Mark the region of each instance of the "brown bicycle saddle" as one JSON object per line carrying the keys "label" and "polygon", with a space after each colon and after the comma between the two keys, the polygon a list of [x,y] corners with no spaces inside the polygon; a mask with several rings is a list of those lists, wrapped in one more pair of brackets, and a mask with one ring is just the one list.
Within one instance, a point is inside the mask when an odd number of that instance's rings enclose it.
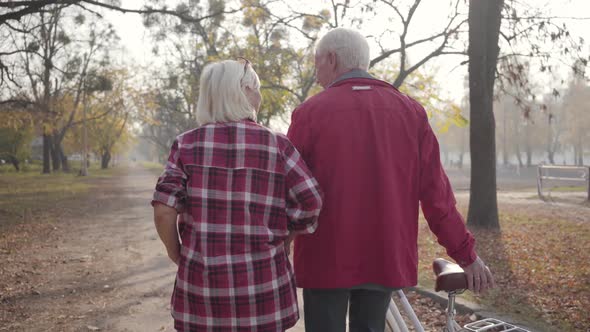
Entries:
{"label": "brown bicycle saddle", "polygon": [[448,292],[453,291],[463,290],[468,288],[466,276],[463,269],[458,265],[456,264],[441,258],[436,258],[433,263],[433,270],[436,276],[436,280],[435,291],[444,291]]}

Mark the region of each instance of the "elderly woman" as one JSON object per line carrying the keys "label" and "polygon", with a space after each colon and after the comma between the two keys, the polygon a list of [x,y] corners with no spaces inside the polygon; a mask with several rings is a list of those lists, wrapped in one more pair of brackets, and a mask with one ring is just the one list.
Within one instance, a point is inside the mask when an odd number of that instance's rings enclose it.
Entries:
{"label": "elderly woman", "polygon": [[248,60],[213,62],[205,67],[200,79],[200,93],[197,108],[197,120],[202,126],[179,135],[174,141],[165,170],[158,180],[152,202],[156,227],[170,259],[179,266],[171,302],[175,329],[179,331],[283,331],[293,326],[299,318],[294,276],[288,257],[288,245],[293,234],[312,233],[316,228],[322,201],[319,187],[298,152],[286,137],[272,132],[254,121],[261,103],[260,82]]}

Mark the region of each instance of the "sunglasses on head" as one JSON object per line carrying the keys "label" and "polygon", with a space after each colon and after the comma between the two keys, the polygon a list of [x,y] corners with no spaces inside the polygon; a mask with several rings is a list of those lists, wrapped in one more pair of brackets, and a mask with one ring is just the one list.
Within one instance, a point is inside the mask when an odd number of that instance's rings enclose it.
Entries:
{"label": "sunglasses on head", "polygon": [[244,57],[238,56],[236,60],[240,63],[243,63],[244,65],[244,70],[242,78],[243,80],[243,76],[244,78],[247,72],[247,69],[248,65],[251,65],[251,61]]}

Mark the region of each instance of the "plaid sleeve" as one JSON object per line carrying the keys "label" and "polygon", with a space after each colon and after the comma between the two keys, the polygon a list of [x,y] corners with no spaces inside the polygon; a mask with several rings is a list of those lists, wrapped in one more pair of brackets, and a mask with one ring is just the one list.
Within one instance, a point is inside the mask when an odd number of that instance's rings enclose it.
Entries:
{"label": "plaid sleeve", "polygon": [[287,196],[287,215],[289,219],[288,230],[300,233],[313,233],[317,227],[317,222],[320,212],[322,204],[322,193],[318,183],[313,176],[299,153],[286,137],[280,137],[282,154],[285,162],[285,169]]}
{"label": "plaid sleeve", "polygon": [[186,185],[187,177],[183,169],[183,167],[179,157],[180,152],[178,140],[175,140],[171,148],[171,151],[167,163],[163,172],[158,179],[151,203],[153,205],[157,202],[164,204],[175,209],[179,212],[183,212],[186,195]]}

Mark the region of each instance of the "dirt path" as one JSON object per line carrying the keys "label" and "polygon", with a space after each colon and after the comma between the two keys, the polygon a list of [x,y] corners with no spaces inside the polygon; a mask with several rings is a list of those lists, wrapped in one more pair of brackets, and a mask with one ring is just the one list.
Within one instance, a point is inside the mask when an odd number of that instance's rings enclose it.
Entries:
{"label": "dirt path", "polygon": [[[102,181],[101,186],[96,189],[90,201],[80,202],[69,211],[60,216],[59,223],[22,225],[20,231],[11,230],[17,234],[0,242],[0,260],[7,260],[0,277],[6,276],[4,283],[0,280],[0,331],[174,331],[169,311],[169,300],[174,281],[175,267],[166,256],[152,222],[152,210],[149,204],[156,176],[141,169],[136,169],[121,177]],[[23,236],[34,238],[30,245],[20,247],[18,239],[19,233]],[[289,331],[304,331],[298,327]]]}

